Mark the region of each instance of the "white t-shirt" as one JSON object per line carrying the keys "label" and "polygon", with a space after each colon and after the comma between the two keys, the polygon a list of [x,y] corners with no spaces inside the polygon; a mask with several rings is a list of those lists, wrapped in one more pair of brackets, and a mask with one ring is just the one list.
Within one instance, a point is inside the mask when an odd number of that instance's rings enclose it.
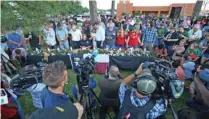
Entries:
{"label": "white t-shirt", "polygon": [[52,28],[49,28],[48,32],[45,28],[44,31],[46,43],[50,46],[52,46],[56,45],[55,32]]}
{"label": "white t-shirt", "polygon": [[202,32],[203,31],[199,30],[195,32],[193,30],[193,29],[189,31],[189,38],[202,38]]}
{"label": "white t-shirt", "polygon": [[80,30],[78,29],[76,29],[76,31],[71,30],[72,40],[73,41],[80,41],[82,35]]}

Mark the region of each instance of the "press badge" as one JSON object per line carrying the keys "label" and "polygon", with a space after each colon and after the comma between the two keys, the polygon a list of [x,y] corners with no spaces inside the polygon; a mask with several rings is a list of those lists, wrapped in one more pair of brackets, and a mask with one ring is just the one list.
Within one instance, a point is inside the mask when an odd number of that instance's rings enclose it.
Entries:
{"label": "press badge", "polygon": [[1,95],[0,99],[1,101],[0,105],[3,105],[8,104],[8,99],[7,94],[5,90],[1,88]]}

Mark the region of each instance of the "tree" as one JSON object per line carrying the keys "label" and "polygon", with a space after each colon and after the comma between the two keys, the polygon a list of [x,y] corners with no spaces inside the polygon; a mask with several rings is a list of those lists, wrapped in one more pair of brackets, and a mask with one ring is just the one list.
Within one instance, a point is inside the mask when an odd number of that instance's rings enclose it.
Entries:
{"label": "tree", "polygon": [[90,14],[91,22],[92,24],[96,22],[97,20],[97,4],[95,0],[90,0],[89,2]]}
{"label": "tree", "polygon": [[111,11],[111,15],[114,16],[115,8],[115,0],[112,0]]}
{"label": "tree", "polygon": [[8,32],[10,30],[14,30],[18,27],[16,26],[20,26],[24,29],[22,30],[37,31],[38,31],[43,24],[48,20],[46,16],[48,15],[52,16],[56,16],[62,14],[62,15],[69,14],[80,14],[85,12],[89,10],[88,9],[82,7],[80,2],[78,1],[11,1],[13,2],[6,1],[2,1],[1,4],[1,22],[2,26],[7,27],[5,28]]}
{"label": "tree", "polygon": [[209,0],[204,0],[203,3],[203,8],[204,10],[209,3]]}

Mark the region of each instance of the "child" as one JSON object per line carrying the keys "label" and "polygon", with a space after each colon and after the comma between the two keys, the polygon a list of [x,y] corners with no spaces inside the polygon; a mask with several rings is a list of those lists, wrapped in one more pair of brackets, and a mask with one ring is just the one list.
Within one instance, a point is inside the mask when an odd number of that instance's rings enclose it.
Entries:
{"label": "child", "polygon": [[196,61],[200,58],[202,53],[201,52],[198,48],[197,44],[196,43],[192,43],[188,49],[187,48],[186,54],[188,54],[187,60],[188,59],[190,61]]}

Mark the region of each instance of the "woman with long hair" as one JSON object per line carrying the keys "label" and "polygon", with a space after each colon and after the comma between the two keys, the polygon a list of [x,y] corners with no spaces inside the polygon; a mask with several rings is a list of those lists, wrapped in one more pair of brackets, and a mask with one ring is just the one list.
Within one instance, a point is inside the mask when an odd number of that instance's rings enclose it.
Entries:
{"label": "woman with long hair", "polygon": [[126,35],[124,29],[121,27],[120,27],[117,33],[116,46],[118,48],[124,48],[125,46]]}

